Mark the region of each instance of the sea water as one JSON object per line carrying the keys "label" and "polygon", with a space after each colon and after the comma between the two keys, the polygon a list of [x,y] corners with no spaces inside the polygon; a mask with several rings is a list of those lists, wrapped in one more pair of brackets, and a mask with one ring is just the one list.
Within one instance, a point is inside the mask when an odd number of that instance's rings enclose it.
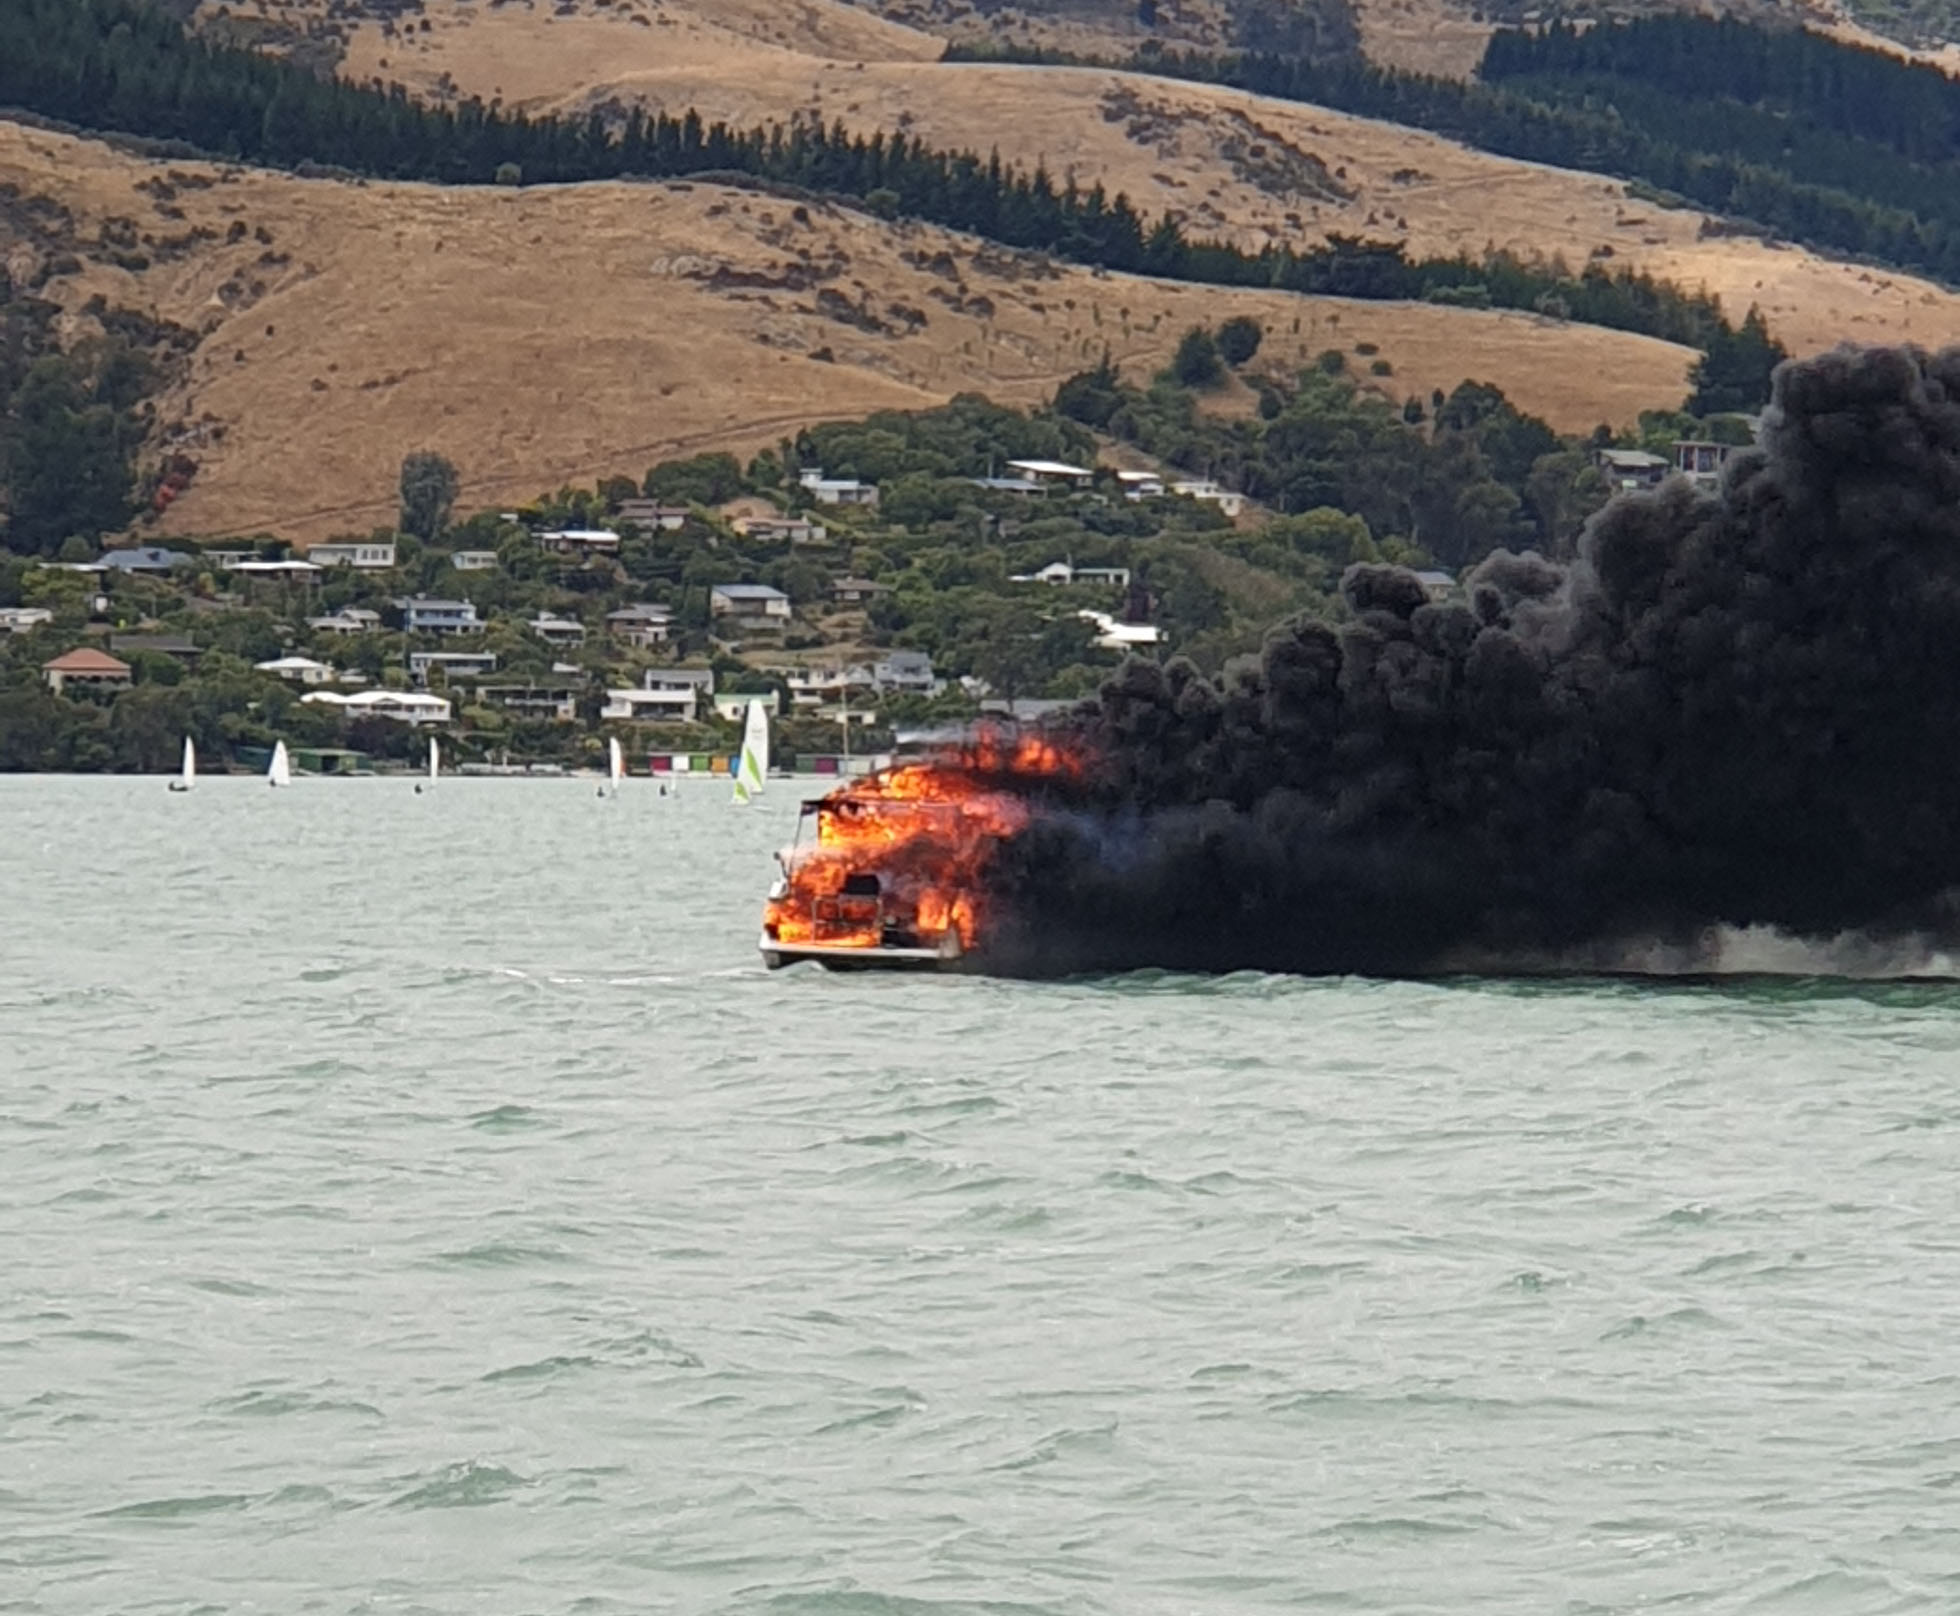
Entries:
{"label": "sea water", "polygon": [[794,1616],[1225,1612],[1953,1612],[1960,1599],[1960,990],[1929,986],[1400,983],[1149,975],[1045,984],[760,969],[758,907],[800,791],[779,782],[747,810],[706,782],[664,799],[644,780],[606,801],[580,780],[307,781],[280,793],[255,780],[1,779],[0,805],[0,1610],[12,1612],[731,1612]]}

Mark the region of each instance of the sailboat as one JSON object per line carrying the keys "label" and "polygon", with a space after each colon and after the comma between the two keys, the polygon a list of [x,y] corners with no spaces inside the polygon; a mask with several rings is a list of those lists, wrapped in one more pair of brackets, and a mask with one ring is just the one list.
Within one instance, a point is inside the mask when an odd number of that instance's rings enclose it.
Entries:
{"label": "sailboat", "polygon": [[428,777],[431,787],[435,784],[439,776],[440,768],[440,751],[438,738],[432,735],[429,739],[428,768]]}
{"label": "sailboat", "polygon": [[620,786],[626,775],[625,761],[620,741],[617,736],[609,737],[609,759],[608,772],[611,795],[617,796]]}
{"label": "sailboat", "polygon": [[291,786],[292,776],[289,756],[284,740],[280,739],[275,744],[267,772],[268,785],[275,787]]}
{"label": "sailboat", "polygon": [[763,791],[769,764],[769,734],[766,708],[760,699],[748,704],[742,744],[735,777],[733,801],[738,805],[746,804]]}
{"label": "sailboat", "polygon": [[169,789],[174,792],[187,792],[194,786],[196,771],[195,750],[192,738],[187,735],[184,739],[180,776],[169,783]]}

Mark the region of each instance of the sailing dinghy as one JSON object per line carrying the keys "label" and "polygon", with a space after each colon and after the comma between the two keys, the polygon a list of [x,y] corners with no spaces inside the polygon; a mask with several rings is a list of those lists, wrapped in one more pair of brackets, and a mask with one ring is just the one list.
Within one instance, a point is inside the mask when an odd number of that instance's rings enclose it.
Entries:
{"label": "sailing dinghy", "polygon": [[763,701],[757,700],[748,703],[742,745],[735,776],[733,802],[738,805],[746,804],[763,791],[769,764],[769,735],[767,714]]}
{"label": "sailing dinghy", "polygon": [[288,787],[293,783],[289,756],[284,740],[280,739],[275,744],[269,765],[267,775],[268,784],[273,787]]}
{"label": "sailing dinghy", "polygon": [[169,790],[175,792],[186,792],[192,789],[196,774],[195,750],[192,738],[188,735],[184,738],[180,775],[169,783]]}

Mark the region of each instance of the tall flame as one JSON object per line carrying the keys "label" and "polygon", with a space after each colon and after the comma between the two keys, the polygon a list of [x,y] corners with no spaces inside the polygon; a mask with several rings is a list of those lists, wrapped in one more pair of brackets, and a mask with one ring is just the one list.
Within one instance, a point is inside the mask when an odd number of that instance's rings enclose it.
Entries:
{"label": "tall flame", "polygon": [[1026,792],[1035,783],[1080,777],[1081,757],[1056,736],[990,729],[933,756],[848,781],[814,804],[815,838],[796,847],[785,859],[783,880],[765,908],[764,931],[784,945],[819,944],[829,948],[936,947],[951,933],[965,954],[985,935],[987,919],[983,877],[989,860],[1000,843],[1025,827],[1032,813]]}

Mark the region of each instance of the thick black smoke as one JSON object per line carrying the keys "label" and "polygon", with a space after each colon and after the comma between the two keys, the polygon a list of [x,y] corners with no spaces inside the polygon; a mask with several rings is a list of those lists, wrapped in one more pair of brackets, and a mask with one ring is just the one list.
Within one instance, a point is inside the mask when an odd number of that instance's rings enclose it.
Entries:
{"label": "thick black smoke", "polygon": [[1736,453],[1717,496],[1680,481],[1615,502],[1593,520],[1570,567],[1501,552],[1467,579],[1467,603],[1431,604],[1411,574],[1384,566],[1354,567],[1342,582],[1351,622],[1294,621],[1214,682],[1182,663],[1126,665],[1084,722],[1098,774],[1004,849],[993,873],[1007,920],[992,943],[998,969],[1035,972],[1139,966],[1396,974],[1605,960],[1632,943],[1691,949],[1717,926],[1766,926],[1802,938],[1960,938],[1960,348],[1839,351],[1782,368],[1759,448]]}

